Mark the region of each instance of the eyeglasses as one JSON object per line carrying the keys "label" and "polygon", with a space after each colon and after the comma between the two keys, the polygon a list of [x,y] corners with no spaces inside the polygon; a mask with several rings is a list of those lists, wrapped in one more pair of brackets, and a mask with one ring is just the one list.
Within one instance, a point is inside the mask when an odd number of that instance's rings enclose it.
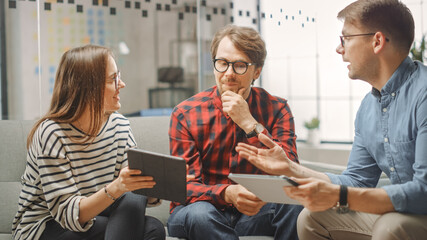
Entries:
{"label": "eyeglasses", "polygon": [[223,59],[214,59],[213,61],[215,70],[221,73],[226,72],[228,69],[230,64],[232,64],[232,66],[234,73],[241,75],[245,74],[248,68],[248,66],[255,65],[255,63],[249,63],[242,61],[229,62]]}
{"label": "eyeglasses", "polygon": [[[345,38],[353,37],[362,36],[369,36],[377,34],[375,33],[364,33],[366,34],[362,34],[346,35],[340,36],[341,46],[344,47],[345,43],[344,37]],[[389,40],[387,37],[386,39],[387,43]]]}
{"label": "eyeglasses", "polygon": [[364,33],[366,34],[362,34],[346,35],[340,36],[341,46],[344,47],[345,43],[344,38],[354,37],[361,36],[368,36],[375,35],[375,33]]}
{"label": "eyeglasses", "polygon": [[112,78],[114,81],[115,85],[115,89],[118,89],[119,83],[120,78],[121,80],[121,74],[119,70]]}

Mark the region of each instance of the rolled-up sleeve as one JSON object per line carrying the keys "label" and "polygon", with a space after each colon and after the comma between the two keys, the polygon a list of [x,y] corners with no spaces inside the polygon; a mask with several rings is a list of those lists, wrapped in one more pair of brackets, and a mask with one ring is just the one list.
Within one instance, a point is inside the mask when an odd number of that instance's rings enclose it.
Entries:
{"label": "rolled-up sleeve", "polygon": [[358,187],[375,187],[378,181],[382,171],[378,166],[375,160],[364,146],[364,142],[360,134],[356,130],[353,146],[349,158],[347,168],[341,175],[338,175],[330,173],[326,173],[330,179],[332,183],[349,186]]}
{"label": "rolled-up sleeve", "polygon": [[[381,125],[375,125],[375,121],[365,116],[372,116],[374,110],[369,109],[369,114],[364,114],[362,120],[359,119],[360,115],[364,110],[362,105],[356,118],[355,135],[353,146],[349,159],[348,167],[341,175],[327,174],[330,179],[333,183],[357,187],[375,187],[382,172],[386,173],[392,184],[388,185],[382,187],[387,193],[396,211],[400,212],[416,214],[427,214],[427,125],[427,95],[425,90],[421,92],[423,96],[411,96],[418,99],[411,103],[415,106],[407,107],[407,105],[400,107],[400,112],[404,108],[409,108],[407,113],[398,113],[408,119],[400,119],[393,125],[389,125],[387,118],[382,119]],[[405,131],[405,137],[391,139],[387,138],[393,133],[395,137],[398,130]],[[387,131],[376,131],[374,128],[380,126]],[[366,105],[373,108],[371,103]],[[382,135],[383,132],[387,132],[387,135]]]}

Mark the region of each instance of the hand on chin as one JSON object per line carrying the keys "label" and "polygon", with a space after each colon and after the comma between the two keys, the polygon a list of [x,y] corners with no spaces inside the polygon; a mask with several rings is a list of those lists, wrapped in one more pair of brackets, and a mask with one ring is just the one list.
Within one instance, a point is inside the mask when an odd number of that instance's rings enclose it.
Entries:
{"label": "hand on chin", "polygon": [[224,84],[223,91],[223,92],[230,91],[235,92],[233,93],[238,93],[238,86],[236,85],[231,86],[229,85]]}

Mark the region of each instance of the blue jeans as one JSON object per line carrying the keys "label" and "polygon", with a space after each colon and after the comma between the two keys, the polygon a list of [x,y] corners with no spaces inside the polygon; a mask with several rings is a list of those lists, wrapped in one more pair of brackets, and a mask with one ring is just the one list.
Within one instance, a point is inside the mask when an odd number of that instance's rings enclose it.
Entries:
{"label": "blue jeans", "polygon": [[185,238],[190,240],[211,239],[216,240],[221,239],[234,240],[238,240],[240,236],[274,236],[274,239],[287,240],[298,239],[296,227],[297,218],[303,207],[298,205],[292,205],[268,203],[262,207],[260,211],[254,216],[247,216],[239,212],[234,208],[228,208],[224,211],[219,210],[209,202],[200,201],[186,206],[181,205],[176,207],[170,216],[167,224],[169,235],[174,237]]}
{"label": "blue jeans", "polygon": [[46,223],[46,227],[40,238],[42,240],[46,239],[69,240],[86,239],[90,240],[117,239],[154,240],[165,240],[165,232],[163,224],[160,221],[153,217],[145,216],[145,211],[147,200],[145,196],[139,195],[129,192],[128,192],[115,201],[115,202],[97,216],[91,228],[86,232],[75,232],[62,228],[59,223],[54,220],[51,220]]}

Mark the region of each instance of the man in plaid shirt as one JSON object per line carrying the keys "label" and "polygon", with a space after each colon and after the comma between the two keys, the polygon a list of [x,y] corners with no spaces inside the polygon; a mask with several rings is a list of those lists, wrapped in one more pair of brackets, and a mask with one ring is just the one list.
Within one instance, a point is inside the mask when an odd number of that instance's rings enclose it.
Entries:
{"label": "man in plaid shirt", "polygon": [[297,239],[296,226],[296,219],[303,207],[296,205],[265,203],[242,186],[228,179],[228,173],[266,174],[237,154],[235,148],[239,142],[249,143],[255,146],[262,146],[257,137],[260,132],[266,134],[283,148],[290,159],[298,163],[296,148],[293,117],[286,100],[271,95],[262,88],[251,87],[253,81],[260,76],[266,55],[265,43],[257,32],[251,28],[229,25],[217,32],[212,42],[211,48],[216,82],[215,86],[188,99],[178,105],[172,113],[169,133],[171,154],[184,158],[189,166],[189,173],[196,177],[187,183],[187,201],[185,205],[171,203],[171,215],[168,222],[168,231],[171,236],[192,239],[238,239],[238,236],[256,236],[265,235],[272,236],[276,239]]}

